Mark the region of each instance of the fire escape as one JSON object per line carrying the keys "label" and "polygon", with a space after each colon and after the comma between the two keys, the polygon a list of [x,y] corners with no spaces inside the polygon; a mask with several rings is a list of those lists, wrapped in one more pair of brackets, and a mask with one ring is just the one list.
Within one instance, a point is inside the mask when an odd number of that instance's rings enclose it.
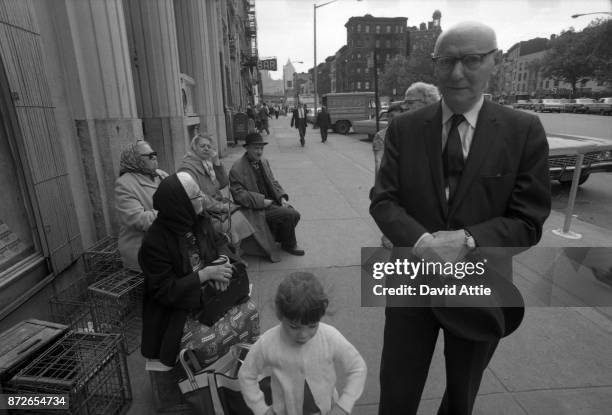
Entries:
{"label": "fire escape", "polygon": [[249,45],[248,50],[242,51],[241,62],[242,65],[248,67],[256,67],[258,62],[257,39],[257,29],[255,9],[255,0],[248,0],[248,7],[247,17],[244,22],[247,41]]}

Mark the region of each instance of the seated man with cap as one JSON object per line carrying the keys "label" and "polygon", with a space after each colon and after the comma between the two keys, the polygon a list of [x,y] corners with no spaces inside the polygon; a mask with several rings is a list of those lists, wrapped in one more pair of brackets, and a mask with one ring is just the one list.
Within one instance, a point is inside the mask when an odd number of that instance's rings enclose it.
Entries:
{"label": "seated man with cap", "polygon": [[[243,207],[242,211],[256,230],[253,238],[266,254],[272,262],[278,261],[273,252],[274,242],[280,242],[282,249],[293,255],[303,256],[305,252],[298,247],[295,234],[295,228],[300,219],[300,214],[293,207],[288,204],[289,197],[275,178],[271,170],[269,162],[263,156],[263,147],[267,144],[259,133],[250,133],[246,137],[244,146],[246,150],[245,154],[235,162],[230,171],[229,177],[231,193],[235,202]],[[245,253],[250,253],[245,245]]]}

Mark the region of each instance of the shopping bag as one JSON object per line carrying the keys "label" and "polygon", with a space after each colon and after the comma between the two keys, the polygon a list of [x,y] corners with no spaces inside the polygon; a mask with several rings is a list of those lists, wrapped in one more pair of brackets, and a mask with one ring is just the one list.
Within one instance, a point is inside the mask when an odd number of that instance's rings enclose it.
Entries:
{"label": "shopping bag", "polygon": [[[252,415],[252,411],[247,406],[242,396],[237,375],[242,360],[241,358],[250,347],[249,343],[233,345],[231,350],[213,364],[203,369],[199,368],[197,361],[194,361],[189,349],[182,349],[179,355],[179,360],[187,375],[186,379],[179,381],[179,387],[185,399],[198,413],[220,415]],[[260,387],[264,393],[266,403],[271,404],[271,395],[269,377],[260,382]]]}
{"label": "shopping bag", "polygon": [[207,326],[201,323],[196,319],[189,317],[186,322],[181,341],[181,348],[191,349],[201,365],[208,366],[227,353],[232,345],[240,343],[254,343],[260,335],[260,324],[258,311],[253,300],[249,300],[232,308],[220,319],[211,326]]}

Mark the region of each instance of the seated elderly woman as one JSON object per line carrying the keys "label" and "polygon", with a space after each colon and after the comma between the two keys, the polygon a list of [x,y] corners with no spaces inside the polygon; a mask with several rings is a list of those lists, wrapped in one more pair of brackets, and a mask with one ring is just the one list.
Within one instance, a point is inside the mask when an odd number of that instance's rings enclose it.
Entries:
{"label": "seated elderly woman", "polygon": [[153,195],[157,189],[162,179],[169,175],[162,170],[158,169],[157,154],[146,141],[140,140],[130,145],[121,152],[119,176],[115,183],[115,206],[120,228],[119,233],[118,246],[124,267],[140,271],[137,256],[144,234],[151,225],[157,216],[157,212],[153,207]]}
{"label": "seated elderly woman", "polygon": [[148,359],[147,367],[165,371],[176,364],[184,327],[188,317],[193,313],[206,312],[201,286],[209,280],[218,290],[226,290],[232,275],[232,265],[228,262],[221,265],[210,264],[224,254],[232,261],[239,260],[227,246],[227,239],[213,229],[208,215],[202,215],[203,207],[203,196],[197,184],[187,172],[179,172],[163,180],[153,198],[153,207],[159,211],[157,217],[144,236],[138,259],[144,275],[143,310],[143,321],[141,351],[143,356]]}
{"label": "seated elderly woman", "polygon": [[[229,235],[233,244],[239,246],[240,241],[248,237],[254,233],[254,229],[246,218],[229,199],[225,198],[221,192],[229,183],[227,172],[221,163],[214,147],[212,135],[204,133],[195,136],[191,142],[190,150],[183,158],[178,170],[189,173],[194,179],[204,194],[204,208],[212,217],[214,228],[218,231]],[[232,217],[226,220],[230,212]]]}
{"label": "seated elderly woman", "polygon": [[[422,82],[417,82],[410,85],[405,92],[405,98],[401,105],[392,105],[388,111],[388,126],[391,122],[393,116],[405,111],[412,111],[440,101],[440,96],[437,86]],[[374,154],[375,170],[375,181],[376,181],[384,151],[384,145],[387,128],[383,128],[374,137],[372,145]],[[383,234],[382,239],[382,245],[388,248],[392,247],[391,243]]]}

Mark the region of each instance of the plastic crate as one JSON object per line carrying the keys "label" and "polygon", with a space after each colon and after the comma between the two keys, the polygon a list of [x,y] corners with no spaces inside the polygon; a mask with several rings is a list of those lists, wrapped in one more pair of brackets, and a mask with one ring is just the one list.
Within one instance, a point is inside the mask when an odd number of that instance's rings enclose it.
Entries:
{"label": "plastic crate", "polygon": [[[128,409],[132,399],[129,376],[125,354],[123,353],[120,336],[113,334],[89,333],[71,331],[56,342],[45,352],[31,362],[10,379],[8,386],[10,393],[29,394],[47,394],[68,395],[69,409],[55,410],[44,410],[45,414],[114,415],[124,414]],[[41,409],[29,411],[16,411],[14,412],[32,414]]]}
{"label": "plastic crate", "polygon": [[52,297],[49,301],[53,321],[68,325],[71,329],[86,332],[99,332],[100,328],[97,320],[95,304],[91,302],[91,296],[88,287],[88,282],[85,277],[74,282],[58,294]]}
{"label": "plastic crate", "polygon": [[118,238],[109,236],[102,239],[83,253],[83,260],[87,279],[90,283],[95,282],[118,271],[123,268],[120,254],[118,250]]}
{"label": "plastic crate", "polygon": [[142,301],[143,279],[142,273],[131,270],[123,269],[90,285],[88,289],[91,296],[91,301],[94,306],[99,330],[106,333],[121,333],[126,350],[129,354],[140,345],[140,341],[142,322]]}

